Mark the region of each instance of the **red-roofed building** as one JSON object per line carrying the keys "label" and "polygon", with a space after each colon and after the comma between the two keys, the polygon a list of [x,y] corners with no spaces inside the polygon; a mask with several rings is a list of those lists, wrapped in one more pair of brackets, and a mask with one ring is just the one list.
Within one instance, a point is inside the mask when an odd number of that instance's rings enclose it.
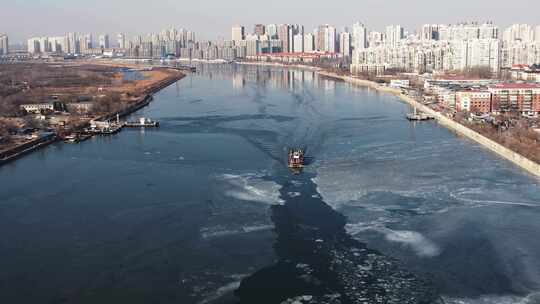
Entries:
{"label": "red-roofed building", "polygon": [[511,76],[512,78],[516,80],[540,82],[540,66],[538,65],[529,66],[527,65],[513,65],[511,69],[510,68]]}
{"label": "red-roofed building", "polygon": [[540,114],[540,85],[527,83],[503,83],[488,87],[491,94],[492,104],[492,112],[501,112],[518,111],[523,114],[532,115],[536,115]]}
{"label": "red-roofed building", "polygon": [[491,96],[490,92],[482,90],[466,90],[462,91],[458,91],[456,94],[456,111],[466,111],[472,113],[477,113],[486,114],[491,112]]}

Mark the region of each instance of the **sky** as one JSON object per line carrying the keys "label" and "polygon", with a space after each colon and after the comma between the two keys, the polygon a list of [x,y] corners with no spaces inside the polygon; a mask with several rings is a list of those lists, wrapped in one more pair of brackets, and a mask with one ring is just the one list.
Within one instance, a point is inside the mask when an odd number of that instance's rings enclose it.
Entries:
{"label": "sky", "polygon": [[200,39],[230,39],[231,26],[237,24],[245,25],[252,32],[253,24],[286,23],[303,24],[308,31],[320,24],[331,24],[339,28],[349,26],[358,21],[363,23],[371,30],[383,30],[385,25],[400,24],[412,33],[424,23],[455,23],[465,21],[476,21],[481,22],[490,20],[503,27],[516,23],[540,24],[540,0],[451,0],[447,1],[425,0],[337,0],[330,1],[312,0],[269,0],[265,1],[241,0],[160,0],[156,1],[138,0],[0,0],[0,33],[7,33],[13,43],[22,42],[33,36],[61,36],[68,32],[95,33],[104,33],[115,34],[121,31],[130,35],[157,32],[164,28],[177,27],[195,31]]}

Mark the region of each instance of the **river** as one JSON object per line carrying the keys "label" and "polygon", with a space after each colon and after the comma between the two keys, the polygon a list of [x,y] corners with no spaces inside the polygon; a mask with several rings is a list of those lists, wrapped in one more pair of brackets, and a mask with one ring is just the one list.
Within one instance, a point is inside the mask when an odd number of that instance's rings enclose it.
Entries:
{"label": "river", "polygon": [[[273,303],[305,294],[304,303],[333,303],[329,296],[341,297],[341,303],[352,303],[360,297],[354,276],[364,272],[389,284],[396,304],[416,293],[429,297],[437,293],[448,303],[537,303],[540,299],[540,181],[468,140],[459,137],[434,122],[412,124],[403,118],[410,109],[396,97],[318,77],[314,72],[265,67],[225,65],[200,65],[197,72],[156,94],[153,104],[134,114],[161,121],[158,130],[125,130],[111,137],[97,137],[77,145],[56,144],[0,168],[0,303],[236,303],[240,296],[242,303]],[[300,176],[292,175],[285,166],[287,147],[306,146],[310,164]],[[415,278],[404,284],[410,273]]]}

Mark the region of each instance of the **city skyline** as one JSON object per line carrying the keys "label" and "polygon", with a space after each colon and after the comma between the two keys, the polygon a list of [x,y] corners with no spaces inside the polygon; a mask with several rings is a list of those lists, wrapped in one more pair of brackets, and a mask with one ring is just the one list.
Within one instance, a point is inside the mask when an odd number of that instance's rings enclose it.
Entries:
{"label": "city skyline", "polygon": [[[405,3],[394,1],[383,3],[371,0],[360,3],[349,1],[341,1],[332,5],[309,2],[302,0],[290,3],[281,0],[266,4],[266,10],[255,9],[248,1],[240,0],[208,4],[200,3],[186,6],[170,1],[164,1],[158,10],[152,11],[141,1],[118,1],[111,3],[99,0],[87,8],[83,3],[69,2],[62,0],[46,0],[37,4],[17,3],[7,5],[2,9],[7,13],[0,21],[0,32],[9,34],[12,45],[24,43],[29,37],[55,35],[62,32],[125,33],[129,36],[137,34],[155,31],[172,26],[189,28],[201,34],[199,38],[208,40],[227,39],[230,35],[230,26],[234,24],[254,24],[287,23],[302,24],[308,29],[314,28],[321,24],[332,24],[339,28],[361,21],[372,29],[381,30],[388,24],[400,24],[411,32],[417,31],[424,23],[455,23],[469,21],[492,21],[502,27],[515,23],[537,23],[534,12],[540,8],[540,2],[521,0],[510,3],[494,3],[482,0],[471,3],[460,0],[449,3],[437,3],[437,9],[431,9],[430,2],[421,0]],[[20,20],[25,20],[24,26],[20,26]],[[147,18],[158,14],[160,18]],[[241,18],[235,12],[242,11]],[[130,10],[122,9],[129,4]]]}

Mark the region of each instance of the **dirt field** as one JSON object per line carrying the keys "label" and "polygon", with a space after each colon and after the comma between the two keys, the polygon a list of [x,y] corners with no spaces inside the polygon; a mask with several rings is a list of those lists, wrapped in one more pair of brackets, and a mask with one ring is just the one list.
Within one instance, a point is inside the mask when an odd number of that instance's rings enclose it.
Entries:
{"label": "dirt field", "polygon": [[[58,131],[68,131],[73,128],[84,124],[94,118],[120,111],[128,107],[133,103],[138,101],[145,95],[150,93],[166,81],[177,80],[183,77],[183,73],[177,70],[162,68],[147,69],[139,65],[122,64],[104,61],[82,61],[78,62],[42,63],[28,63],[0,65],[0,146],[4,148],[14,144],[16,136],[12,136],[17,130],[28,127],[42,129],[52,128]],[[58,113],[46,113],[39,119],[21,109],[22,104],[47,103],[52,102],[67,105],[79,104],[83,102],[93,104],[89,109],[83,112],[71,112],[67,115]],[[125,77],[128,69],[136,69],[139,74],[133,79]],[[57,124],[60,119],[62,124]],[[11,123],[17,120],[17,124]]]}

